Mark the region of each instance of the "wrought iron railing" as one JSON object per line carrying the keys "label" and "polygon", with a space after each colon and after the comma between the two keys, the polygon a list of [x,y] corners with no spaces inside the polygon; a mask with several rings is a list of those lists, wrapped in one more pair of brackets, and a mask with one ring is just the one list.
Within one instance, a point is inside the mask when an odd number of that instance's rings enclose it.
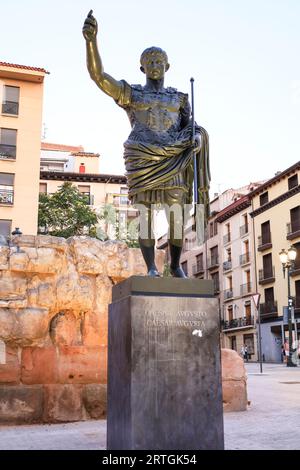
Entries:
{"label": "wrought iron railing", "polygon": [[297,220],[292,223],[291,222],[287,223],[287,234],[288,236],[296,232],[300,231],[300,220]]}
{"label": "wrought iron railing", "polygon": [[5,101],[2,104],[2,113],[5,114],[18,115],[19,109],[19,102]]}
{"label": "wrought iron railing", "polygon": [[14,190],[12,189],[1,189],[0,187],[0,204],[5,204],[12,205],[14,200]]}
{"label": "wrought iron railing", "polygon": [[240,256],[240,265],[243,265],[250,262],[250,254],[251,253],[247,252],[241,255]]}
{"label": "wrought iron railing", "polygon": [[267,315],[274,314],[278,312],[278,306],[277,301],[268,301],[270,302],[261,303],[260,306],[260,314],[263,315]]}
{"label": "wrought iron railing", "polygon": [[233,297],[233,290],[231,289],[228,289],[224,290],[224,298],[225,300],[229,299]]}
{"label": "wrought iron railing", "polygon": [[259,271],[259,282],[262,282],[274,279],[275,277],[275,269],[273,265],[271,269],[265,269],[267,270],[261,269]]}
{"label": "wrought iron railing", "polygon": [[192,272],[194,275],[200,273],[204,272],[204,270],[203,263],[199,263],[201,262],[194,264],[192,267]]}
{"label": "wrought iron railing", "polygon": [[223,243],[226,244],[230,242],[231,240],[231,234],[230,232],[226,234],[223,238]]}
{"label": "wrought iron railing", "polygon": [[230,320],[228,321],[224,321],[223,326],[223,330],[229,329],[240,328],[254,325],[254,317],[250,316],[252,317],[242,317],[235,319]]}
{"label": "wrought iron railing", "polygon": [[247,283],[240,285],[240,295],[245,295],[251,293],[252,289],[252,286],[250,281],[249,283]]}
{"label": "wrought iron railing", "polygon": [[248,233],[249,231],[249,226],[250,225],[246,224],[242,226],[240,226],[240,236],[242,236]]}
{"label": "wrought iron railing", "polygon": [[16,146],[3,144],[0,144],[0,159],[15,159],[16,157]]}
{"label": "wrought iron railing", "polygon": [[271,233],[269,232],[263,236],[259,236],[258,239],[258,248],[260,248],[265,245],[271,244],[272,242]]}
{"label": "wrought iron railing", "polygon": [[232,261],[230,260],[226,260],[228,261],[223,262],[223,271],[227,271],[232,269]]}
{"label": "wrought iron railing", "polygon": [[213,257],[212,255],[208,262],[208,267],[211,268],[215,267],[219,265],[219,259],[218,255],[214,255]]}

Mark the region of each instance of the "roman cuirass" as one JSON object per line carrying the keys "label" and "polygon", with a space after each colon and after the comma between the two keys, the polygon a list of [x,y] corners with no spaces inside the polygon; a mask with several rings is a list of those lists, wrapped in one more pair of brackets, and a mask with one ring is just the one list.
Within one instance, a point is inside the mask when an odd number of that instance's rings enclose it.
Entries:
{"label": "roman cuirass", "polygon": [[133,129],[137,131],[142,129],[157,132],[166,132],[172,129],[177,130],[180,123],[181,116],[179,111],[181,106],[181,94],[172,88],[156,92],[147,90],[140,86],[132,86],[132,92],[129,116]]}

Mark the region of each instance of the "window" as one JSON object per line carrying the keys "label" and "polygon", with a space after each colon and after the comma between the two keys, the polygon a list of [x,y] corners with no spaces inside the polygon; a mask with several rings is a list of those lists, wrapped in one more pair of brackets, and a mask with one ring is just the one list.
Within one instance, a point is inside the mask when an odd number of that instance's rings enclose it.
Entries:
{"label": "window", "polygon": [[237,351],[237,345],[236,336],[232,336],[230,337],[231,343],[231,349]]}
{"label": "window", "polygon": [[17,130],[13,129],[0,128],[0,159],[15,159],[16,157],[16,148]]}
{"label": "window", "polygon": [[215,293],[219,292],[220,289],[219,284],[219,274],[218,272],[211,274],[211,278],[213,282],[214,287],[214,291]]}
{"label": "window", "polygon": [[94,201],[93,202],[93,197],[90,193],[91,190],[89,185],[78,185],[78,189],[81,194],[85,196],[87,200],[89,205],[92,205]]}
{"label": "window", "polygon": [[228,320],[231,321],[233,320],[233,306],[231,305],[227,307],[229,308],[227,310],[228,316]]}
{"label": "window", "polygon": [[4,92],[2,106],[2,114],[18,115],[19,111],[19,94],[20,90],[19,87],[7,86],[5,84],[4,88]]}
{"label": "window", "polygon": [[288,179],[288,189],[290,190],[295,187],[298,186],[298,174],[296,174],[294,175],[289,178]]}
{"label": "window", "polygon": [[231,234],[230,229],[230,225],[229,223],[225,225],[225,234],[223,238],[223,243],[225,244],[231,241]]}
{"label": "window", "polygon": [[264,245],[270,243],[271,243],[271,236],[270,225],[270,221],[267,221],[261,224],[261,244]]}
{"label": "window", "polygon": [[47,194],[47,183],[39,183],[39,191],[40,195],[42,193]]}
{"label": "window", "polygon": [[273,273],[272,258],[272,254],[270,253],[264,256],[263,257],[263,269],[264,279],[274,278],[273,277]]}
{"label": "window", "polygon": [[79,184],[78,189],[81,194],[84,194],[89,195],[90,193],[90,186],[88,185],[80,185]]}
{"label": "window", "polygon": [[181,264],[182,269],[186,275],[188,275],[187,268],[187,261],[183,262]]}
{"label": "window", "polygon": [[213,237],[214,233],[214,226],[213,222],[210,222],[209,227],[209,236],[210,238]]}
{"label": "window", "polygon": [[198,271],[201,270],[203,270],[203,253],[201,253],[196,256],[196,262]]}
{"label": "window", "polygon": [[240,228],[240,236],[242,236],[248,233],[249,229],[248,224],[248,218],[247,214],[244,214],[242,217],[242,224]]}
{"label": "window", "polygon": [[11,228],[12,222],[11,220],[4,219],[0,219],[0,235],[6,237],[10,236],[11,232]]}
{"label": "window", "polygon": [[290,210],[291,229],[291,232],[295,232],[300,230],[300,206],[298,206]]}
{"label": "window", "polygon": [[266,192],[260,195],[260,206],[261,206],[269,202],[269,199],[268,192]]}
{"label": "window", "polygon": [[268,288],[264,289],[264,293],[265,301],[266,304],[274,304],[274,288],[272,287],[270,288]]}
{"label": "window", "polygon": [[218,263],[218,246],[216,246],[210,249],[211,257],[211,265],[219,264]]}
{"label": "window", "polygon": [[245,303],[245,315],[246,319],[250,320],[251,318],[251,303],[247,303],[249,302]]}
{"label": "window", "polygon": [[11,205],[13,204],[14,194],[14,174],[6,173],[0,173],[0,204]]}
{"label": "window", "polygon": [[120,190],[121,195],[120,200],[120,204],[123,205],[128,205],[128,191],[127,187],[121,187]]}
{"label": "window", "polygon": [[215,237],[218,233],[218,224],[215,220],[214,225],[214,235]]}

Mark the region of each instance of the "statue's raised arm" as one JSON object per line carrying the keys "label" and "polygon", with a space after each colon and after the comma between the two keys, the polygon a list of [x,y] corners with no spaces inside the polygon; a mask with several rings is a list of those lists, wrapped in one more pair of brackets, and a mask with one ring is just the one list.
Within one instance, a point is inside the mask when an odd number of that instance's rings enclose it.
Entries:
{"label": "statue's raised arm", "polygon": [[91,9],[83,25],[83,35],[86,41],[87,59],[87,68],[92,79],[101,90],[116,100],[118,100],[122,91],[122,82],[116,80],[108,74],[104,72],[102,61],[97,46],[97,39],[98,25]]}

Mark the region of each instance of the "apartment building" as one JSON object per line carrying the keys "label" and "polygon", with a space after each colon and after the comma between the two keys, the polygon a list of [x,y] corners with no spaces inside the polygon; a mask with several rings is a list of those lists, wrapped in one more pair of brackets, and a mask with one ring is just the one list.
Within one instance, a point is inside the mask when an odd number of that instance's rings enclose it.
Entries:
{"label": "apartment building", "polygon": [[283,249],[287,250],[292,244],[297,250],[297,257],[290,278],[291,293],[295,310],[296,325],[293,326],[293,334],[294,340],[297,334],[294,330],[300,330],[300,200],[300,161],[284,171],[279,173],[256,189],[250,194],[252,202],[251,213],[255,233],[257,284],[256,290],[260,293],[261,297],[260,303],[262,340],[262,352],[264,360],[278,362],[281,358],[281,346],[288,337],[287,325],[283,313],[288,304],[288,287],[287,276],[284,278],[282,265],[278,253]]}
{"label": "apartment building", "polygon": [[40,161],[40,146],[42,122],[43,89],[45,77],[48,73],[45,69],[23,65],[0,62],[0,99],[1,103],[0,124],[0,235],[8,237],[17,226],[23,233],[35,235],[37,230],[39,181]]}
{"label": "apartment building", "polygon": [[250,215],[251,209],[251,200],[248,194],[238,198],[231,204],[218,213],[216,220],[219,226],[220,240],[219,259],[222,282],[220,293],[220,301],[222,308],[222,327],[224,346],[240,352],[243,345],[247,345],[250,360],[257,360],[257,343],[256,326],[257,312],[252,297],[255,292],[256,285],[255,280],[255,259],[253,239],[253,232]]}
{"label": "apartment building", "polygon": [[[100,153],[85,152],[83,146],[71,146],[42,142],[41,147],[40,193],[44,193],[51,194],[57,191],[64,181],[72,182],[78,189],[82,193],[88,198],[89,204],[100,214],[106,204],[112,205],[116,212],[117,220],[123,224],[130,222],[137,217],[137,212],[131,205],[128,198],[128,191],[126,177],[123,175],[105,174],[99,173],[99,163]],[[113,228],[106,226],[105,230],[109,236],[113,236]]]}

